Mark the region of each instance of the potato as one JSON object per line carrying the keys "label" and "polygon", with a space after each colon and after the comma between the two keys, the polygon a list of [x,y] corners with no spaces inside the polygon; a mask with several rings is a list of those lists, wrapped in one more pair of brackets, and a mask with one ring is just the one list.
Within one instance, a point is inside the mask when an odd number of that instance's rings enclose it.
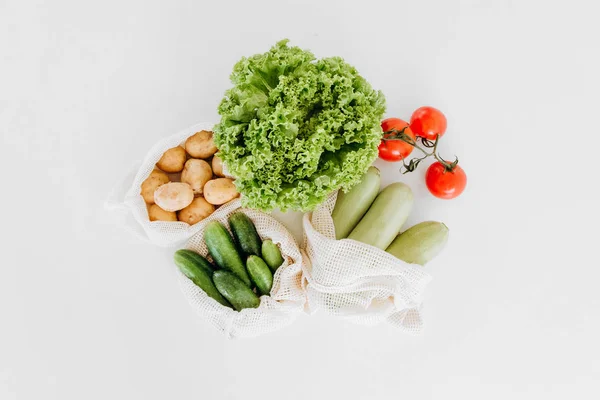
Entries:
{"label": "potato", "polygon": [[212,170],[214,174],[215,175],[221,177],[225,177],[224,173],[223,172],[223,163],[221,159],[216,155],[215,155],[212,160]]}
{"label": "potato", "polygon": [[161,208],[155,204],[149,205],[148,212],[150,221],[177,221],[177,216],[175,212],[166,211]]}
{"label": "potato", "polygon": [[189,155],[195,158],[201,158],[203,159],[208,158],[215,154],[217,150],[213,140],[213,132],[203,130],[196,133],[187,139],[185,143],[185,149]]}
{"label": "potato", "polygon": [[163,209],[167,211],[178,211],[188,206],[194,200],[194,194],[191,186],[186,183],[176,182],[171,182],[161,186],[155,191],[154,196],[155,203]]}
{"label": "potato", "polygon": [[181,182],[188,183],[192,188],[194,194],[202,194],[204,185],[212,178],[212,170],[207,161],[196,159],[189,159],[185,164],[181,177]]}
{"label": "potato", "polygon": [[215,211],[215,207],[211,204],[206,201],[203,197],[198,197],[193,200],[191,204],[178,212],[178,220],[193,225],[207,217]]}
{"label": "potato", "polygon": [[185,149],[180,146],[178,146],[167,150],[162,156],[156,165],[162,170],[169,173],[181,172],[183,168],[186,161],[186,153]]}
{"label": "potato", "polygon": [[154,204],[154,193],[156,189],[160,186],[169,182],[169,178],[164,172],[154,169],[150,174],[148,178],[142,182],[141,187],[141,194],[145,202],[149,204]]}
{"label": "potato", "polygon": [[224,178],[218,178],[209,181],[205,184],[204,189],[204,196],[206,200],[210,203],[214,205],[221,205],[233,199],[239,195],[235,186],[232,179]]}

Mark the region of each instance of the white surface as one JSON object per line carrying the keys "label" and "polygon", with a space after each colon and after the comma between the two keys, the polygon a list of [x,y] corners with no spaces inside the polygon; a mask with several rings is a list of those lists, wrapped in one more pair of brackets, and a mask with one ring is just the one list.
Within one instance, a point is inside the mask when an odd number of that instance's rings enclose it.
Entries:
{"label": "white surface", "polygon": [[[282,1],[213,2],[101,1],[0,1],[0,166],[4,174],[1,202],[0,301],[0,399],[163,399],[167,398],[258,399],[285,392],[284,398],[411,399],[591,399],[600,397],[598,217],[597,172],[599,66],[597,10],[590,1],[427,1],[370,2]],[[321,56],[342,55],[388,97],[388,115],[408,118],[412,110],[424,104],[435,105],[447,114],[450,128],[442,144],[443,155],[458,154],[469,177],[468,190],[457,200],[446,202],[429,197],[422,182],[424,168],[409,177],[397,175],[397,165],[379,163],[387,183],[400,178],[411,184],[418,199],[410,224],[426,219],[444,220],[452,231],[446,253],[427,267],[434,277],[426,299],[426,333],[420,337],[407,337],[388,327],[367,328],[319,316],[303,317],[290,328],[254,340],[226,341],[213,327],[197,318],[178,289],[168,251],[143,244],[111,225],[101,205],[110,188],[157,140],[201,120],[217,120],[216,107],[226,87],[231,66],[242,56],[265,51],[283,36]]]}

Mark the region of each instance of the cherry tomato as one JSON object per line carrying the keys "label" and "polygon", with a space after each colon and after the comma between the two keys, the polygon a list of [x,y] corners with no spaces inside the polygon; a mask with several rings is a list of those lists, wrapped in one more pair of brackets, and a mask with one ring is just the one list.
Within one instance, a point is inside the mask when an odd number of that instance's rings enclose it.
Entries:
{"label": "cherry tomato", "polygon": [[467,177],[463,169],[457,164],[452,171],[447,171],[445,166],[439,162],[435,162],[427,170],[425,178],[427,187],[432,194],[437,197],[443,199],[452,199],[460,195],[465,189],[467,181]]}
{"label": "cherry tomato", "polygon": [[[401,140],[390,140],[388,141],[382,140],[378,148],[379,152],[379,157],[384,160],[393,162],[394,161],[400,161],[408,156],[413,151],[413,146]],[[383,120],[381,125],[384,132],[390,131],[391,129],[395,129],[399,131],[406,127],[404,133],[409,136],[414,140],[415,136],[407,122],[397,118],[389,118],[384,120]],[[383,136],[388,138],[391,134]]]}
{"label": "cherry tomato", "polygon": [[437,135],[440,137],[446,132],[447,122],[446,118],[442,112],[432,107],[425,106],[419,108],[411,115],[410,126],[415,135],[431,140],[435,140]]}

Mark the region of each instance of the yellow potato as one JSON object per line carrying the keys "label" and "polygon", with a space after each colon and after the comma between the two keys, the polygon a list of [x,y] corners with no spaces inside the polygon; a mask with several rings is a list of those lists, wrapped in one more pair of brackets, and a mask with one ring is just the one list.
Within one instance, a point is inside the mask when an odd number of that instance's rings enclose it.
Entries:
{"label": "yellow potato", "polygon": [[239,195],[233,182],[233,180],[226,178],[218,178],[209,181],[205,184],[204,189],[204,196],[206,200],[210,203],[214,205],[221,205],[233,199]]}
{"label": "yellow potato", "polygon": [[217,150],[217,148],[214,143],[213,136],[213,132],[203,130],[196,133],[187,139],[185,143],[185,149],[190,156],[203,159],[208,158],[215,154]]}
{"label": "yellow potato", "polygon": [[210,166],[207,161],[196,159],[189,159],[185,164],[181,177],[181,181],[190,185],[195,195],[196,194],[202,194],[204,185],[212,178],[212,171]]}
{"label": "yellow potato", "polygon": [[225,177],[224,173],[223,172],[223,163],[221,159],[216,155],[215,155],[212,160],[212,170],[214,174],[215,175],[221,177]]}
{"label": "yellow potato", "polygon": [[203,197],[198,197],[193,200],[191,204],[178,212],[178,220],[185,222],[191,225],[195,224],[200,221],[207,217],[215,211],[215,207],[211,204],[206,201]]}
{"label": "yellow potato", "polygon": [[180,146],[177,146],[166,151],[159,160],[156,165],[162,170],[169,173],[181,172],[183,168],[186,161],[186,153],[185,149]]}
{"label": "yellow potato", "polygon": [[178,211],[188,206],[194,200],[194,194],[191,186],[186,183],[176,182],[171,182],[161,186],[155,191],[154,196],[155,203],[163,209],[167,211]]}
{"label": "yellow potato", "polygon": [[147,179],[142,182],[141,187],[141,194],[145,202],[149,204],[154,204],[154,193],[157,188],[169,182],[169,178],[164,172],[154,169],[150,174]]}
{"label": "yellow potato", "polygon": [[161,208],[155,204],[149,205],[148,212],[150,221],[177,221],[177,216],[175,212],[166,211]]}

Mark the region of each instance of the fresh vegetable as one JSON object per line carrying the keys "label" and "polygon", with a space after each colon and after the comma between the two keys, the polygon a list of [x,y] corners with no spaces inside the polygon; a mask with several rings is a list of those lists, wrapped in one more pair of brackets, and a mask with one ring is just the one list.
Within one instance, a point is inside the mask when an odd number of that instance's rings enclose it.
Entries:
{"label": "fresh vegetable", "polygon": [[232,272],[240,278],[247,286],[251,285],[250,279],[248,275],[244,264],[236,248],[233,240],[226,228],[219,221],[211,221],[205,226],[204,233],[204,239],[210,254],[217,265]]}
{"label": "fresh vegetable", "polygon": [[156,165],[163,171],[170,173],[174,173],[182,171],[183,168],[186,161],[186,152],[184,148],[177,146],[166,151],[159,160]]}
{"label": "fresh vegetable", "polygon": [[181,182],[189,184],[195,194],[202,194],[205,185],[210,179],[211,181],[213,175],[211,167],[209,163],[203,160],[197,159],[188,159],[186,162],[181,175]]}
{"label": "fresh vegetable", "polygon": [[233,235],[241,250],[247,255],[252,255],[261,256],[261,240],[256,230],[256,227],[247,215],[241,212],[236,212],[229,217],[229,222]]}
{"label": "fresh vegetable", "polygon": [[440,222],[426,221],[418,224],[408,229],[400,235],[399,234],[385,251],[408,263],[417,264],[423,266],[430,261],[440,253],[444,247],[448,239],[449,231],[446,225]]}
{"label": "fresh vegetable", "polygon": [[218,178],[209,181],[205,184],[203,192],[206,200],[210,203],[214,205],[221,205],[239,196],[239,194],[234,183],[232,179],[226,178]]}
{"label": "fresh vegetable", "polygon": [[212,278],[213,272],[213,266],[205,259],[200,255],[189,250],[177,250],[174,255],[174,259],[175,263],[181,272],[200,288],[209,296],[224,306],[231,307],[229,303],[221,294],[213,282]]}
{"label": "fresh vegetable", "polygon": [[432,107],[425,106],[419,108],[413,112],[410,122],[410,128],[415,135],[431,140],[436,140],[437,137],[441,137],[445,133],[447,126],[447,120],[443,113],[437,109]]}
{"label": "fresh vegetable", "polygon": [[252,280],[262,295],[269,295],[272,287],[273,281],[273,276],[269,268],[265,262],[259,256],[252,255],[247,258],[246,266],[249,274]]}
{"label": "fresh vegetable", "polygon": [[439,162],[435,162],[427,170],[425,178],[427,187],[432,194],[437,197],[443,199],[452,199],[460,195],[466,187],[467,179],[465,172],[459,165],[454,165],[451,170],[445,165]]}
{"label": "fresh vegetable", "polygon": [[409,186],[399,182],[391,184],[382,190],[364,216],[347,238],[359,241],[382,249],[386,249],[394,239],[407,219],[412,208],[413,202],[413,195]]}
{"label": "fresh vegetable", "polygon": [[219,177],[225,177],[224,173],[223,172],[223,163],[221,159],[216,154],[212,159],[212,170],[214,174],[215,175]]}
{"label": "fresh vegetable", "polygon": [[155,169],[150,174],[148,178],[142,182],[141,187],[141,194],[144,200],[148,204],[154,204],[154,193],[157,188],[169,182],[169,177],[162,171]]}
{"label": "fresh vegetable", "polygon": [[257,308],[260,304],[260,300],[256,294],[241,280],[233,273],[223,270],[219,270],[213,273],[213,282],[218,290],[231,304],[235,310],[240,311],[246,308]]}
{"label": "fresh vegetable", "polygon": [[203,130],[196,133],[187,139],[185,143],[185,149],[190,156],[197,158],[209,158],[217,152],[217,148],[215,145],[213,138],[213,132]]}
{"label": "fresh vegetable", "polygon": [[215,207],[211,204],[206,201],[203,197],[196,197],[189,205],[178,212],[177,215],[178,220],[193,225],[201,221],[210,215],[215,211]]}
{"label": "fresh vegetable", "polygon": [[[414,147],[406,142],[398,140],[382,140],[378,148],[379,158],[391,162],[400,161],[407,157],[412,151]],[[381,125],[384,132],[388,132],[394,129],[400,131],[404,129],[404,133],[414,140],[415,136],[409,127],[407,122],[397,118],[390,118],[383,120]],[[389,134],[384,134],[384,139],[394,134],[387,133]]]}
{"label": "fresh vegetable", "polygon": [[161,208],[166,211],[178,211],[190,205],[195,197],[192,189],[188,184],[179,182],[171,182],[158,187],[154,193],[154,201]]}
{"label": "fresh vegetable", "polygon": [[219,156],[236,179],[236,186],[243,195],[241,200],[245,206],[268,211],[278,208],[282,210],[310,210],[325,200],[330,193],[340,188],[348,190],[358,182],[376,156],[382,133],[379,122],[385,110],[385,101],[381,92],[375,91],[356,69],[338,57],[317,60],[312,53],[296,47],[288,47],[285,40],[278,43],[268,52],[240,60],[234,67],[231,80],[235,87],[228,90],[218,109],[222,121],[215,127],[215,142],[219,150]]}
{"label": "fresh vegetable", "polygon": [[335,228],[335,235],[337,240],[347,237],[350,232],[354,229],[371,205],[379,192],[381,179],[379,170],[375,167],[371,166],[363,176],[358,184],[353,187],[346,193],[339,191],[335,206],[332,213],[332,217]]}
{"label": "fresh vegetable", "polygon": [[177,221],[177,214],[174,212],[166,211],[161,208],[156,204],[152,204],[148,206],[149,221]]}
{"label": "fresh vegetable", "polygon": [[263,240],[261,250],[262,258],[273,272],[274,274],[283,263],[284,261],[281,252],[278,246],[270,240]]}

